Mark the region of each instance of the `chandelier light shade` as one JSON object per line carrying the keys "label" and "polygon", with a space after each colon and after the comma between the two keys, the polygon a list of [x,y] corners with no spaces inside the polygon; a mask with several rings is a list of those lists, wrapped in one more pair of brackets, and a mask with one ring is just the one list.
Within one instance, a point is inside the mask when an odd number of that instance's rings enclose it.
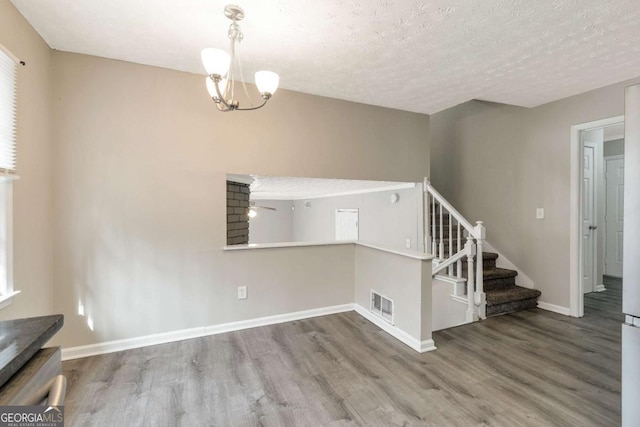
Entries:
{"label": "chandelier light shade", "polygon": [[233,22],[229,25],[228,35],[230,42],[230,54],[218,48],[206,48],[201,51],[201,59],[207,74],[206,81],[206,89],[220,111],[242,111],[255,110],[263,107],[277,90],[279,83],[279,75],[271,71],[259,71],[255,73],[255,82],[263,102],[257,106],[252,106],[245,108],[240,108],[240,103],[235,97],[235,86],[237,78],[241,83],[246,97],[250,100],[242,73],[242,68],[239,62],[238,47],[244,36],[237,22],[244,18],[244,11],[238,5],[227,5],[224,10],[225,16]]}
{"label": "chandelier light shade", "polygon": [[229,54],[221,49],[213,48],[207,48],[202,50],[201,55],[202,62],[208,75],[216,75],[223,76],[227,74],[231,63],[231,58]]}
{"label": "chandelier light shade", "polygon": [[278,87],[279,81],[279,75],[271,71],[262,70],[255,73],[255,79],[256,85],[258,89],[261,94],[269,94],[269,96],[273,95],[276,91]]}

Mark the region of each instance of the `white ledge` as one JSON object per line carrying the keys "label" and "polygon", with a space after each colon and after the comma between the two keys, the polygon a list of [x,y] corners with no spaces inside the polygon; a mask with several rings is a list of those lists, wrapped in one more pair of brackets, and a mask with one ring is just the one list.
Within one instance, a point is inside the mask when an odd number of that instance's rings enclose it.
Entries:
{"label": "white ledge", "polygon": [[259,249],[281,248],[296,247],[308,247],[317,246],[340,245],[352,244],[356,241],[327,241],[323,242],[290,242],[274,243],[246,244],[226,246],[222,247],[224,251],[248,250]]}
{"label": "white ledge", "polygon": [[21,291],[15,291],[5,295],[1,295],[0,298],[0,309],[2,309],[10,305],[14,297],[18,295]]}
{"label": "white ledge", "polygon": [[393,249],[373,243],[358,241],[354,244],[373,249],[402,256],[420,260],[431,260],[435,257],[431,254],[416,251],[406,250],[399,250]]}
{"label": "white ledge", "polygon": [[264,249],[279,248],[302,247],[324,246],[353,244],[381,251],[407,257],[420,260],[431,260],[435,257],[433,255],[416,251],[406,251],[393,249],[377,244],[360,241],[326,241],[324,242],[292,242],[276,243],[250,244],[226,246],[223,247],[223,251],[232,251],[247,250]]}

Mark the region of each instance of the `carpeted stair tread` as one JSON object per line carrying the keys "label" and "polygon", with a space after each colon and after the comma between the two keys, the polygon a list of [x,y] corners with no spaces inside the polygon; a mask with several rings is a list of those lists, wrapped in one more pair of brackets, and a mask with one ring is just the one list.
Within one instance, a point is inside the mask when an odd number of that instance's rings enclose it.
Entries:
{"label": "carpeted stair tread", "polygon": [[538,290],[520,287],[514,285],[513,287],[498,290],[486,291],[486,296],[487,306],[493,306],[506,303],[510,303],[523,300],[533,299],[537,299],[542,293]]}

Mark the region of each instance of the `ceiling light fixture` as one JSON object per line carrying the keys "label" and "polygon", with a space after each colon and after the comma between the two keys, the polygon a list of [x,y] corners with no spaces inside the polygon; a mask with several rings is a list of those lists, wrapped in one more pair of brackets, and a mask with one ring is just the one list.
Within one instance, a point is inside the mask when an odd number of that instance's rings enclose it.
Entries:
{"label": "ceiling light fixture", "polygon": [[[219,111],[242,111],[255,110],[263,107],[276,91],[279,83],[279,75],[271,71],[259,71],[255,73],[255,83],[262,97],[263,101],[261,105],[247,108],[239,108],[239,102],[235,98],[235,89],[236,77],[241,81],[246,96],[250,99],[245,85],[240,62],[238,47],[243,38],[243,34],[238,24],[245,16],[242,8],[236,5],[227,5],[224,10],[225,16],[233,22],[229,25],[228,35],[230,42],[230,54],[221,49],[213,48],[202,49],[201,58],[205,69],[208,75],[206,79],[206,87]],[[239,74],[236,76],[236,67]]]}

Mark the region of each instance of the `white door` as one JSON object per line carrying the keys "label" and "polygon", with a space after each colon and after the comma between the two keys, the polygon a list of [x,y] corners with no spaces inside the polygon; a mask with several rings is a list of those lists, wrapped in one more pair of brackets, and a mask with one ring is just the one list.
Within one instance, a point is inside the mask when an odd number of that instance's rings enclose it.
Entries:
{"label": "white door", "polygon": [[611,276],[622,277],[623,259],[623,224],[624,170],[624,161],[622,157],[605,159],[605,177],[606,211],[605,222],[606,226],[605,269],[605,274]]}
{"label": "white door", "polygon": [[583,293],[593,292],[596,281],[595,274],[595,258],[596,260],[595,229],[596,220],[595,213],[595,161],[595,151],[594,146],[584,145],[583,150],[584,159],[583,164],[584,169],[583,174],[582,199],[583,203],[582,214],[582,236],[583,268]]}
{"label": "white door", "polygon": [[358,209],[337,209],[336,211],[335,232],[335,240],[358,240]]}

